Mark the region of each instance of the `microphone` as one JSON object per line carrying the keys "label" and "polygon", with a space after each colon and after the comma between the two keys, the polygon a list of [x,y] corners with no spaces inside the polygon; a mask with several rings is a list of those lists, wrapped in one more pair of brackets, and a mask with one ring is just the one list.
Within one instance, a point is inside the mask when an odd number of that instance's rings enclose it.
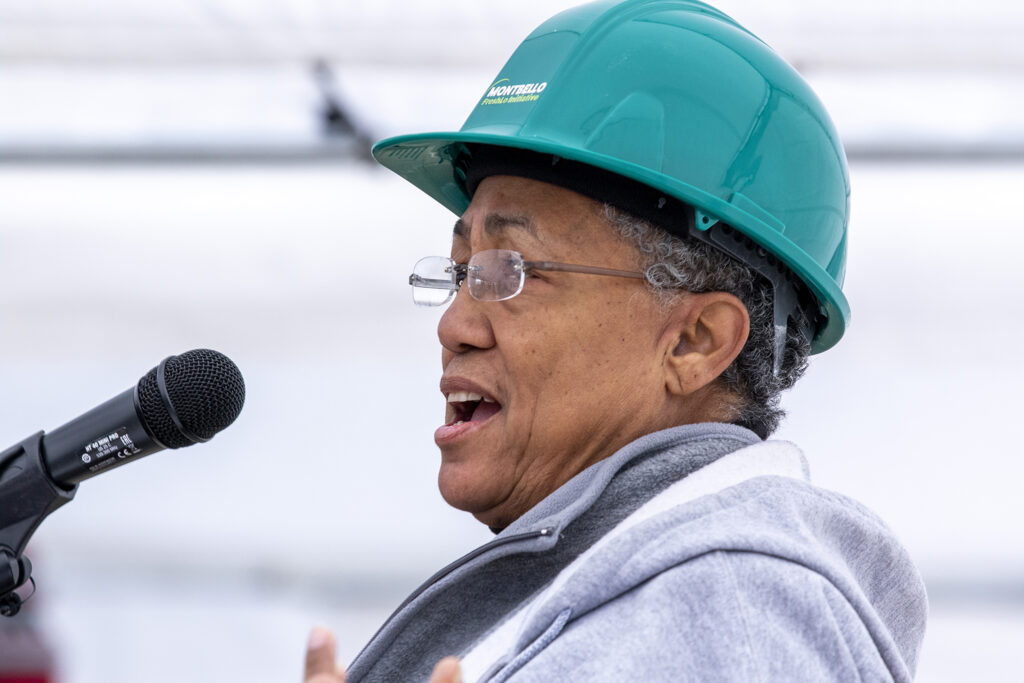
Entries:
{"label": "microphone", "polygon": [[129,389],[49,433],[39,432],[0,453],[0,616],[15,616],[25,599],[17,590],[31,581],[31,564],[22,553],[32,534],[48,515],[74,498],[80,481],[161,450],[179,448],[206,441],[236,420],[244,404],[245,385],[238,367],[224,355],[208,349],[197,349],[166,358]]}
{"label": "microphone", "polygon": [[166,359],[142,377],[136,385],[60,427],[43,435],[41,446],[43,461],[53,480],[60,486],[69,487],[100,473],[164,449],[175,449],[207,441],[234,421],[243,407],[245,395],[244,380],[236,365],[225,355],[209,349],[196,349]]}

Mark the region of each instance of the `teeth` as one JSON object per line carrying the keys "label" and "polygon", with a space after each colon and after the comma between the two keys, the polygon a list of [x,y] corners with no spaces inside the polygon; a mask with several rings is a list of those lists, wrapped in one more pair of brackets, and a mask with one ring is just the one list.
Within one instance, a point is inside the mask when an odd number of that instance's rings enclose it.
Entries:
{"label": "teeth", "polygon": [[456,391],[449,394],[447,400],[448,403],[452,403],[476,401],[487,400],[481,395],[476,393],[463,391]]}
{"label": "teeth", "polygon": [[495,401],[494,400],[486,396],[482,398],[482,399],[484,403],[495,403]]}

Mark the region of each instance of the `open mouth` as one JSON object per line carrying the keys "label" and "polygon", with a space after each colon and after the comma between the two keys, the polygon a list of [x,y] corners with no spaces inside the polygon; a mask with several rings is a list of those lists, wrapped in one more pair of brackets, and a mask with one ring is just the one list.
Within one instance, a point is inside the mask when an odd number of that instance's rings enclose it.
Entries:
{"label": "open mouth", "polygon": [[484,422],[501,410],[501,405],[492,398],[477,393],[465,391],[452,391],[447,397],[448,410],[446,416],[446,426],[453,426],[469,422]]}

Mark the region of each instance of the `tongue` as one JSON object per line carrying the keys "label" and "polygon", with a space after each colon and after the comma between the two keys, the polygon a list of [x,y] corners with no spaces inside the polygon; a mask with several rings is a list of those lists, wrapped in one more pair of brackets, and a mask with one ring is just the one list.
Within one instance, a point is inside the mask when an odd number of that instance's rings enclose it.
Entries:
{"label": "tongue", "polygon": [[481,401],[475,408],[470,421],[485,421],[501,410],[501,406],[495,402],[485,402]]}

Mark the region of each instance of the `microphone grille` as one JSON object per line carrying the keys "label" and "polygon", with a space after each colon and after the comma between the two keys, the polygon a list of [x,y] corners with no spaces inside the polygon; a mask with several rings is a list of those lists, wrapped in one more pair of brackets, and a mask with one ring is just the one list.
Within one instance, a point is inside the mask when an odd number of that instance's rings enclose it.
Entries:
{"label": "microphone grille", "polygon": [[[244,380],[237,366],[225,355],[209,349],[196,349],[171,357],[166,361],[164,374],[168,396],[172,407],[185,431],[201,439],[208,439],[231,424],[238,416],[244,404],[245,396]],[[153,368],[138,382],[139,415],[154,437],[168,448],[178,448],[190,445],[194,442],[179,429],[161,395],[157,378],[158,368]]]}

